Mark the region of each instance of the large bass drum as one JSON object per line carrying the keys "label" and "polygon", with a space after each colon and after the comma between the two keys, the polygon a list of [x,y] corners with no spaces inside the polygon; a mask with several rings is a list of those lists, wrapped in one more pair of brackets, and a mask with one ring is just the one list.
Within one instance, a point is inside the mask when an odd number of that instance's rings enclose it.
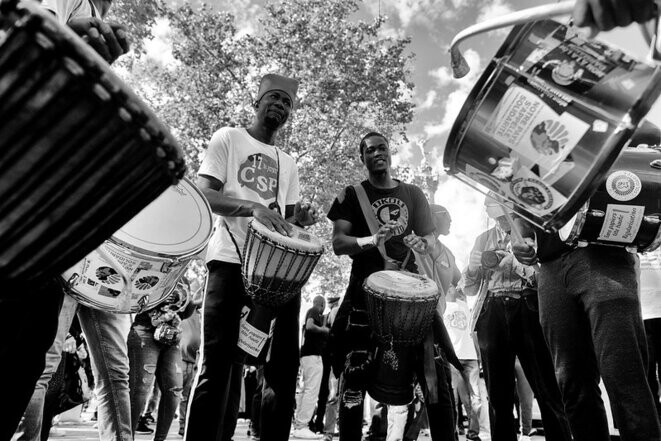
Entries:
{"label": "large bass drum", "polygon": [[606,179],[590,199],[566,225],[559,231],[561,239],[572,245],[596,244],[626,247],[631,251],[647,252],[657,249],[661,243],[661,151],[656,149],[640,147],[625,149],[612,168],[606,175]]}
{"label": "large bass drum", "polygon": [[572,217],[608,176],[608,171],[642,119],[661,93],[661,72],[646,64],[636,61],[617,49],[595,40],[586,39],[574,29],[552,20],[544,20],[517,26],[513,29],[469,95],[452,128],[444,155],[444,163],[449,174],[456,175],[480,191],[496,193],[526,219],[545,229],[556,231]]}
{"label": "large bass drum", "polygon": [[84,305],[94,308],[117,313],[135,313],[152,308],[167,298],[193,258],[204,250],[211,236],[213,225],[211,210],[205,197],[192,182],[185,178],[178,184],[171,187],[94,251],[62,275],[69,286],[71,295]]}

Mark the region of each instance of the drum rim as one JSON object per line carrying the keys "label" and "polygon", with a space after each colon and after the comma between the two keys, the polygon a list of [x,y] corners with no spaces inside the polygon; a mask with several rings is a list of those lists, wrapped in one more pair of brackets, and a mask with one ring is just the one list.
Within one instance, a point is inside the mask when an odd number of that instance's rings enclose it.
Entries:
{"label": "drum rim", "polygon": [[[579,209],[580,210],[576,213],[574,223],[568,235],[563,239],[561,232],[562,228],[558,229],[558,234],[561,240],[566,243],[570,245],[575,244],[583,229],[585,225],[587,218],[587,214],[589,210],[589,200]],[[567,222],[570,222],[574,217],[573,215]]]}
{"label": "drum rim", "polygon": [[[206,207],[208,216],[209,226],[209,231],[205,234],[204,239],[200,244],[195,247],[179,253],[173,252],[169,253],[161,252],[155,252],[142,247],[137,246],[119,238],[115,235],[122,230],[121,228],[106,240],[118,245],[127,248],[135,252],[138,256],[145,257],[155,257],[167,260],[175,260],[179,261],[188,259],[198,254],[207,247],[207,245],[214,233],[214,229],[213,214],[207,199],[198,187],[189,179],[185,177],[178,183],[172,185],[178,185],[184,183],[188,183],[192,192],[190,193],[195,193],[202,202],[201,208]],[[164,191],[169,191],[170,186]],[[201,209],[203,216],[205,213]],[[140,214],[139,212],[134,218]]]}
{"label": "drum rim", "polygon": [[[377,271],[371,274],[364,279],[362,286],[365,291],[380,298],[386,298],[400,299],[409,303],[426,303],[435,298],[437,302],[440,295],[438,285],[431,279],[423,275],[407,271],[380,270],[382,271]],[[430,288],[428,292],[421,291],[412,296],[406,296],[406,297],[392,293],[388,293],[376,291],[374,287],[368,285],[368,281],[370,277],[378,273],[402,273],[415,276],[416,279],[423,279],[432,283],[429,287]]]}
{"label": "drum rim", "polygon": [[[280,233],[271,231],[259,221],[254,218],[248,222],[248,231],[252,231],[254,235],[268,243],[284,250],[290,250],[298,252],[304,252],[312,255],[323,254],[324,250],[323,244],[319,238],[302,228],[292,224],[293,227],[311,236],[317,243],[312,243],[303,241],[293,242],[294,238],[280,234]],[[300,243],[306,245],[308,249],[302,250],[290,247],[289,244],[280,243],[275,241],[276,234],[296,244]],[[271,232],[273,236],[269,235]],[[260,225],[257,227],[254,225]]]}

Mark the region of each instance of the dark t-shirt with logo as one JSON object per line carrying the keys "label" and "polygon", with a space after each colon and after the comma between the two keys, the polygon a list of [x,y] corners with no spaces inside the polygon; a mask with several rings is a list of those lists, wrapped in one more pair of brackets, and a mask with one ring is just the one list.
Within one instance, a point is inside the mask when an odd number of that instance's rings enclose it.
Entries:
{"label": "dark t-shirt with logo", "polygon": [[[391,239],[385,243],[386,253],[389,258],[402,262],[406,258],[409,248],[403,243],[403,238],[413,232],[419,236],[424,236],[433,232],[434,228],[428,203],[423,192],[416,186],[397,181],[400,185],[391,189],[380,189],[376,188],[366,180],[360,184],[365,188],[372,209],[381,226],[391,220],[396,221],[399,225]],[[357,237],[363,237],[372,235],[366,222],[353,186],[348,186],[340,193],[333,203],[328,213],[328,218],[333,221],[341,219],[348,221],[352,224],[350,235]],[[373,273],[384,268],[384,261],[377,248],[374,247],[352,256],[352,276],[362,279]],[[412,253],[406,268],[410,271],[417,273]]]}

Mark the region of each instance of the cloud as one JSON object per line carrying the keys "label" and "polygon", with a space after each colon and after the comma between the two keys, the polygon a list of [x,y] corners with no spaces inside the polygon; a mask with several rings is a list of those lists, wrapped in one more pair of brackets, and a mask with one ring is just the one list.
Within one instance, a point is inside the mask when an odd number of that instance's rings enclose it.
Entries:
{"label": "cloud", "polygon": [[399,21],[402,27],[408,27],[412,25],[421,25],[429,29],[435,29],[438,24],[439,20],[452,18],[456,13],[457,8],[462,4],[462,0],[367,0],[365,4],[370,13],[376,16],[379,12],[383,15],[394,15]]}
{"label": "cloud", "polygon": [[432,90],[428,91],[423,101],[418,102],[416,106],[417,111],[418,110],[424,110],[432,108],[435,105],[436,101],[437,93],[435,90]]}
{"label": "cloud", "polygon": [[[508,14],[514,11],[513,7],[505,0],[490,0],[479,9],[479,13],[477,19],[478,23],[489,19]],[[489,35],[505,35],[510,32],[510,27],[506,27],[495,31],[491,31]]]}

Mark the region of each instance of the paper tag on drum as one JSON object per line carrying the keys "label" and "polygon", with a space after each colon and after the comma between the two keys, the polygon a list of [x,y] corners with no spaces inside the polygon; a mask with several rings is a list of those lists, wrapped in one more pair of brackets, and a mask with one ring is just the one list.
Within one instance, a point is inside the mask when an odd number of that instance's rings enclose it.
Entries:
{"label": "paper tag on drum", "polygon": [[644,206],[608,204],[602,227],[598,239],[608,241],[624,243],[633,243],[641,225],[645,210]]}
{"label": "paper tag on drum", "polygon": [[[238,344],[237,342],[238,347],[253,357],[257,358],[261,352],[269,336],[269,333],[264,332],[251,325],[247,320],[251,309],[245,305],[242,310],[239,333]],[[271,333],[273,326],[272,322]]]}

